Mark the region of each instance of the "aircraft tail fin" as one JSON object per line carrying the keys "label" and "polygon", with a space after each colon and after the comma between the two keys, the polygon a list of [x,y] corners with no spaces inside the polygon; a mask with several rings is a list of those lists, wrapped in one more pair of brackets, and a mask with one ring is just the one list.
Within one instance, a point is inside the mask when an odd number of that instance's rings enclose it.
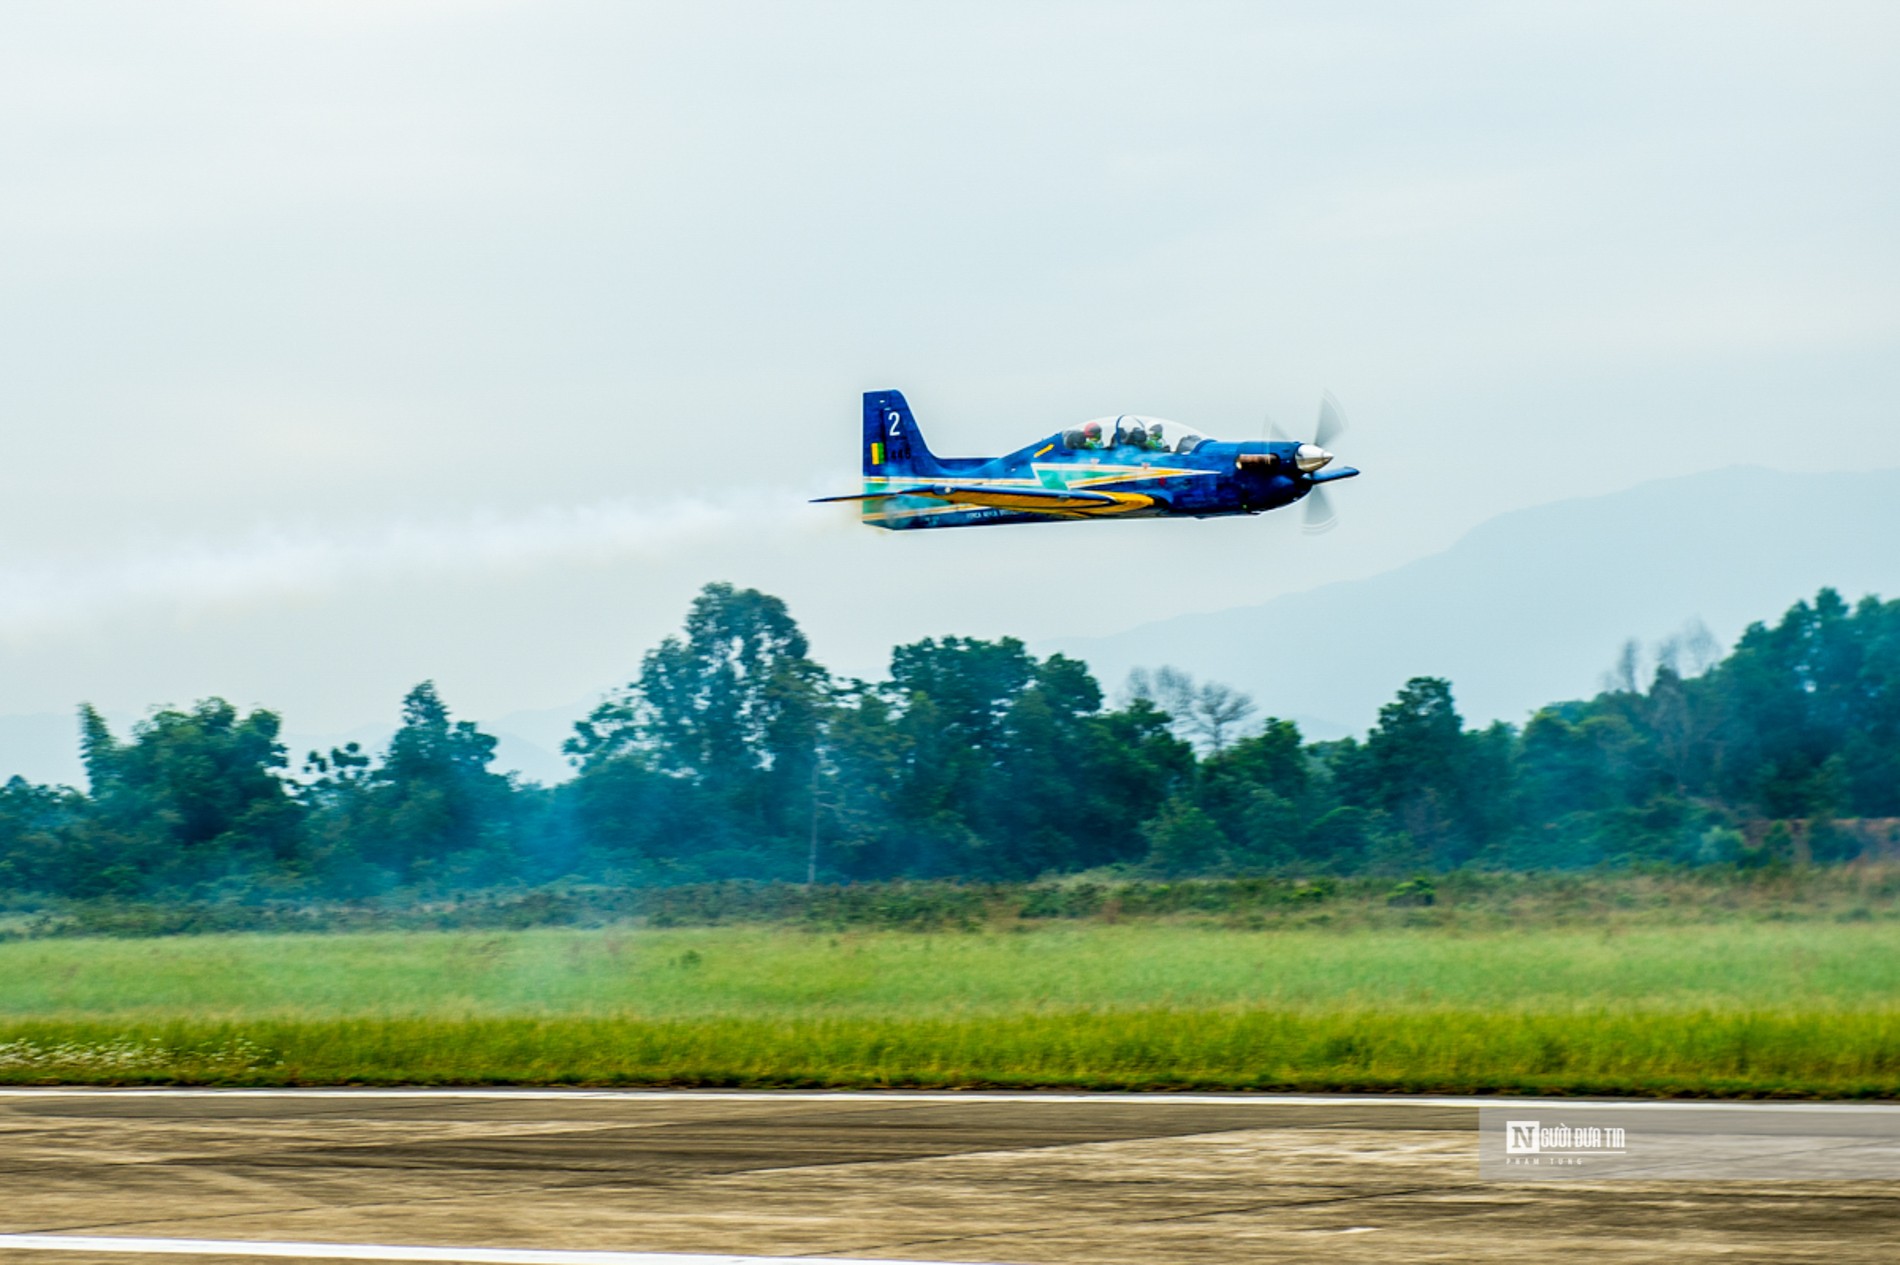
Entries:
{"label": "aircraft tail fin", "polygon": [[863,473],[865,477],[901,477],[939,472],[940,463],[928,448],[902,393],[894,390],[865,392],[863,399]]}

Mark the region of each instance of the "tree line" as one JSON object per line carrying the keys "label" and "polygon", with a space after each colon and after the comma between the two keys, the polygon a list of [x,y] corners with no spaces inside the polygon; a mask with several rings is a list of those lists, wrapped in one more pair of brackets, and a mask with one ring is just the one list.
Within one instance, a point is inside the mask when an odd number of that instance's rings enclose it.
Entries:
{"label": "tree line", "polygon": [[85,790],[11,780],[0,788],[0,891],[55,897],[128,899],[412,895],[558,882],[656,885],[736,878],[838,882],[900,878],[1023,879],[1111,867],[1141,875],[1408,873],[1469,867],[1544,869],[1642,863],[1755,867],[1838,861],[1893,844],[1900,811],[1900,603],[1867,598],[1851,607],[1830,589],[1747,631],[1725,657],[1660,646],[1652,672],[1628,649],[1595,698],[1546,705],[1522,725],[1466,726],[1444,679],[1407,680],[1364,737],[1309,743],[1290,720],[1258,718],[1245,694],[1172,668],[1134,675],[1113,703],[1083,662],[1058,654],[1038,658],[1014,638],[933,637],[895,648],[884,680],[839,679],[818,664],[783,601],[759,591],[712,583],[694,599],[682,630],[645,654],[633,679],[579,722],[564,749],[577,775],[551,787],[494,771],[495,738],[453,715],[430,682],[402,699],[400,726],[380,753],[350,745],[290,760],[275,713],[212,700],[155,711],[121,737],[90,706],[79,709]]}

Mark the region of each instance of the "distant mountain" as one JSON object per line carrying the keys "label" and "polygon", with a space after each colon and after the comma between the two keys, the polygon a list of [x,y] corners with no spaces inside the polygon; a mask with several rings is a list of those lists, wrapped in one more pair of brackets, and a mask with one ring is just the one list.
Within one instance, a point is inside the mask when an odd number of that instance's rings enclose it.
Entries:
{"label": "distant mountain", "polygon": [[550,785],[573,777],[574,771],[561,753],[563,742],[574,734],[574,725],[591,712],[598,701],[597,697],[559,707],[511,713],[482,726],[498,738],[496,767],[501,770],[518,772],[527,779]]}
{"label": "distant mountain", "polygon": [[1168,619],[1109,636],[1060,638],[1037,647],[1084,657],[1113,692],[1133,667],[1169,664],[1247,689],[1267,714],[1295,718],[1314,738],[1364,730],[1405,679],[1421,674],[1448,677],[1468,721],[1520,720],[1544,702],[1591,695],[1627,637],[1653,643],[1699,616],[1727,648],[1750,621],[1768,620],[1827,585],[1852,601],[1869,592],[1900,596],[1900,470],[1815,475],[1734,467],[1506,514],[1477,527],[1447,551],[1372,577],[1287,595],[1260,605]]}

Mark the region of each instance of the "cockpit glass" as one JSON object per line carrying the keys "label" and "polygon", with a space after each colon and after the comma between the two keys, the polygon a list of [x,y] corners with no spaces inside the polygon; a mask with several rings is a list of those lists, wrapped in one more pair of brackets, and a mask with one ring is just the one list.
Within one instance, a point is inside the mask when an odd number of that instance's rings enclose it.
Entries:
{"label": "cockpit glass", "polygon": [[1116,417],[1095,419],[1064,433],[1064,440],[1070,448],[1153,452],[1188,453],[1205,441],[1204,437],[1175,422],[1143,415],[1122,415]]}

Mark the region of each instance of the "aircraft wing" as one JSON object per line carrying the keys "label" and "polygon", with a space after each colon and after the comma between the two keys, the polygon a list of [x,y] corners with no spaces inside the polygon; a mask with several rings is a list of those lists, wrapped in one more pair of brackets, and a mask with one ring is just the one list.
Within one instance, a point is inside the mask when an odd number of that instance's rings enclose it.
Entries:
{"label": "aircraft wing", "polygon": [[817,502],[885,500],[900,497],[925,497],[953,504],[975,507],[1008,509],[1026,512],[1070,513],[1092,513],[1139,508],[1153,503],[1153,497],[1129,493],[1114,494],[1077,489],[1053,489],[1005,484],[975,485],[936,484],[887,491],[821,498]]}

